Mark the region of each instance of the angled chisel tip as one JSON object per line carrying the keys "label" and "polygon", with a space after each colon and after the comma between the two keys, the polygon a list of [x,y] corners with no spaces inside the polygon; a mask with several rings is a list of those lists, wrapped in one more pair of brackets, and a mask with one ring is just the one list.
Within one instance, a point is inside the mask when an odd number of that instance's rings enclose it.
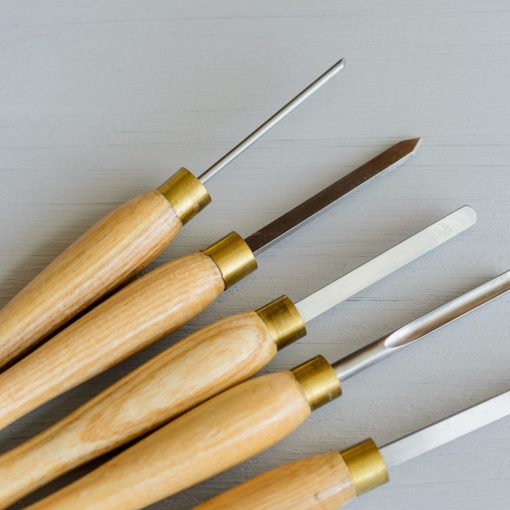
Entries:
{"label": "angled chisel tip", "polygon": [[416,137],[418,138],[408,139],[401,142],[404,145],[409,148],[410,152],[414,155],[417,151],[421,144],[421,137]]}
{"label": "angled chisel tip", "polygon": [[405,161],[416,154],[421,144],[421,139],[419,136],[418,138],[408,139],[403,140],[395,144],[391,149],[395,154],[398,154],[399,164],[403,163]]}

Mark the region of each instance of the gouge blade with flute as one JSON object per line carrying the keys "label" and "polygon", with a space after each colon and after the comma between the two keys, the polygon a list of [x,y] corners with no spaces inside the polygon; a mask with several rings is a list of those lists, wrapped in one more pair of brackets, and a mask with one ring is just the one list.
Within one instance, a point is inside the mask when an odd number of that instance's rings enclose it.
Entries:
{"label": "gouge blade with flute", "polygon": [[257,140],[343,68],[341,59],[197,178],[189,170],[182,168],[156,190],[141,195],[121,206],[97,223],[62,253],[0,311],[0,366],[7,364],[46,337],[71,318],[154,260],[174,238],[183,225],[187,222],[210,202],[210,197],[204,185],[207,181]]}
{"label": "gouge blade with flute", "polygon": [[[466,206],[444,218],[295,304],[286,296],[272,302],[256,311],[237,314],[209,326],[167,349],[147,362],[56,424],[0,459],[0,493],[8,499],[25,494],[53,478],[101,454],[152,430],[233,385],[242,382],[266,365],[276,354],[279,349],[305,335],[305,322],[331,308],[446,241],[470,226],[475,220],[474,212]],[[22,476],[23,466],[28,473],[28,465],[30,476]],[[96,432],[92,435],[88,434],[89,429]]]}
{"label": "gouge blade with flute", "polygon": [[[412,155],[418,146],[418,139],[401,142],[390,148],[246,239],[233,232],[206,249],[164,264],[133,282],[97,306],[12,367],[0,374],[0,428],[43,403],[107,369],[141,349],[171,333],[205,309],[228,287],[257,268],[255,254],[320,212],[371,178],[400,164]],[[474,222],[473,212],[463,225]],[[456,223],[451,230],[457,232]]]}
{"label": "gouge blade with flute", "polygon": [[[417,340],[510,290],[510,272],[497,278],[385,336],[358,352],[331,365],[321,355],[291,370],[261,376],[242,383],[214,397],[171,422],[80,479],[30,508],[60,510],[71,508],[118,509],[129,510],[138,509],[178,492],[232,467],[269,448],[294,430],[309,417],[312,411],[341,395],[341,382],[371,364],[412,344]],[[11,475],[8,484],[15,482],[16,478]],[[0,480],[6,475],[0,470]]]}
{"label": "gouge blade with flute", "polygon": [[194,510],[290,510],[337,510],[356,497],[387,482],[389,469],[506,417],[510,414],[510,391],[508,391],[393,442],[379,449],[371,438],[344,450],[320,454],[279,467],[254,478],[194,508]]}

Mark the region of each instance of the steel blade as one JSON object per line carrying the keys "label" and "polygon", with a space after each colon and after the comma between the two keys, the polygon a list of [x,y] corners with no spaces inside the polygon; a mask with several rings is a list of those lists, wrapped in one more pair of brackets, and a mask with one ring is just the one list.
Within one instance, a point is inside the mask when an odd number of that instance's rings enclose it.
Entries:
{"label": "steel blade", "polygon": [[380,451],[388,467],[396,466],[454,440],[479,429],[509,415],[510,411],[510,391],[508,391],[436,423],[386,445]]}
{"label": "steel blade", "polygon": [[412,344],[432,332],[437,330],[509,291],[510,291],[510,271],[508,271],[417,319],[334,363],[333,366],[339,379],[343,381],[379,361]]}
{"label": "steel blade", "polygon": [[338,279],[307,297],[297,303],[296,306],[304,321],[307,322],[349,298],[371,285],[439,246],[469,228],[476,223],[476,213],[470,206],[464,206],[366,263],[344,276]]}
{"label": "steel blade", "polygon": [[199,180],[204,184],[233,160],[241,154],[262,136],[318,90],[344,67],[344,59],[341,59],[332,66],[292,99],[226,154],[212,165],[204,172],[199,176]]}
{"label": "steel blade", "polygon": [[415,154],[419,146],[420,138],[402,141],[393,146],[315,195],[248,237],[246,241],[255,254],[259,253],[277,241],[282,239],[331,206],[337,201],[373,178],[398,166]]}

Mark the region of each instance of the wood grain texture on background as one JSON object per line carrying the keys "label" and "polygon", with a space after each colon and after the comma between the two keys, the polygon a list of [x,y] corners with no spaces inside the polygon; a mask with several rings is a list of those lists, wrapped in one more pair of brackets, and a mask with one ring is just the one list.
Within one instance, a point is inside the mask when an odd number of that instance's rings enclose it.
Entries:
{"label": "wood grain texture on background", "polygon": [[[510,8],[505,0],[357,1],[274,0],[270,2],[223,0],[212,3],[195,0],[26,1],[0,0],[0,306],[4,304],[51,260],[99,218],[127,199],[156,187],[183,164],[198,174],[339,57],[347,58],[344,71],[207,185],[214,202],[184,229],[156,263],[200,249],[235,228],[244,236],[400,139],[423,136],[421,150],[408,164],[367,186],[259,257],[259,271],[221,296],[218,302],[178,333],[42,407],[0,433],[0,451],[6,451],[52,423],[162,349],[205,324],[232,313],[253,309],[284,293],[295,300],[357,266],[462,205],[469,204],[480,213],[475,228],[309,324],[307,337],[280,353],[267,370],[288,368],[320,352],[332,361],[509,268],[510,218],[510,30]],[[315,453],[345,447],[371,435],[379,444],[510,388],[509,296],[446,328],[345,384],[343,398],[323,409],[282,443],[244,464],[152,508],[184,510],[268,468]],[[390,484],[351,503],[352,510],[451,510],[507,510],[510,493],[510,423],[508,419],[392,471]],[[54,483],[24,501],[31,502],[87,470],[90,465]]]}

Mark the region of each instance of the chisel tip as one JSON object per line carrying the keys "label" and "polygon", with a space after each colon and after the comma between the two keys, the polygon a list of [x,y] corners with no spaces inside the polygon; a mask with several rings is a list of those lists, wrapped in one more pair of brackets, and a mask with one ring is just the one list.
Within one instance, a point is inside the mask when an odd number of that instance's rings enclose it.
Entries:
{"label": "chisel tip", "polygon": [[402,141],[401,143],[406,146],[410,154],[415,154],[421,144],[421,138],[419,137]]}
{"label": "chisel tip", "polygon": [[463,212],[463,214],[467,221],[470,226],[475,225],[477,221],[477,213],[473,208],[468,205],[465,205],[458,210]]}

